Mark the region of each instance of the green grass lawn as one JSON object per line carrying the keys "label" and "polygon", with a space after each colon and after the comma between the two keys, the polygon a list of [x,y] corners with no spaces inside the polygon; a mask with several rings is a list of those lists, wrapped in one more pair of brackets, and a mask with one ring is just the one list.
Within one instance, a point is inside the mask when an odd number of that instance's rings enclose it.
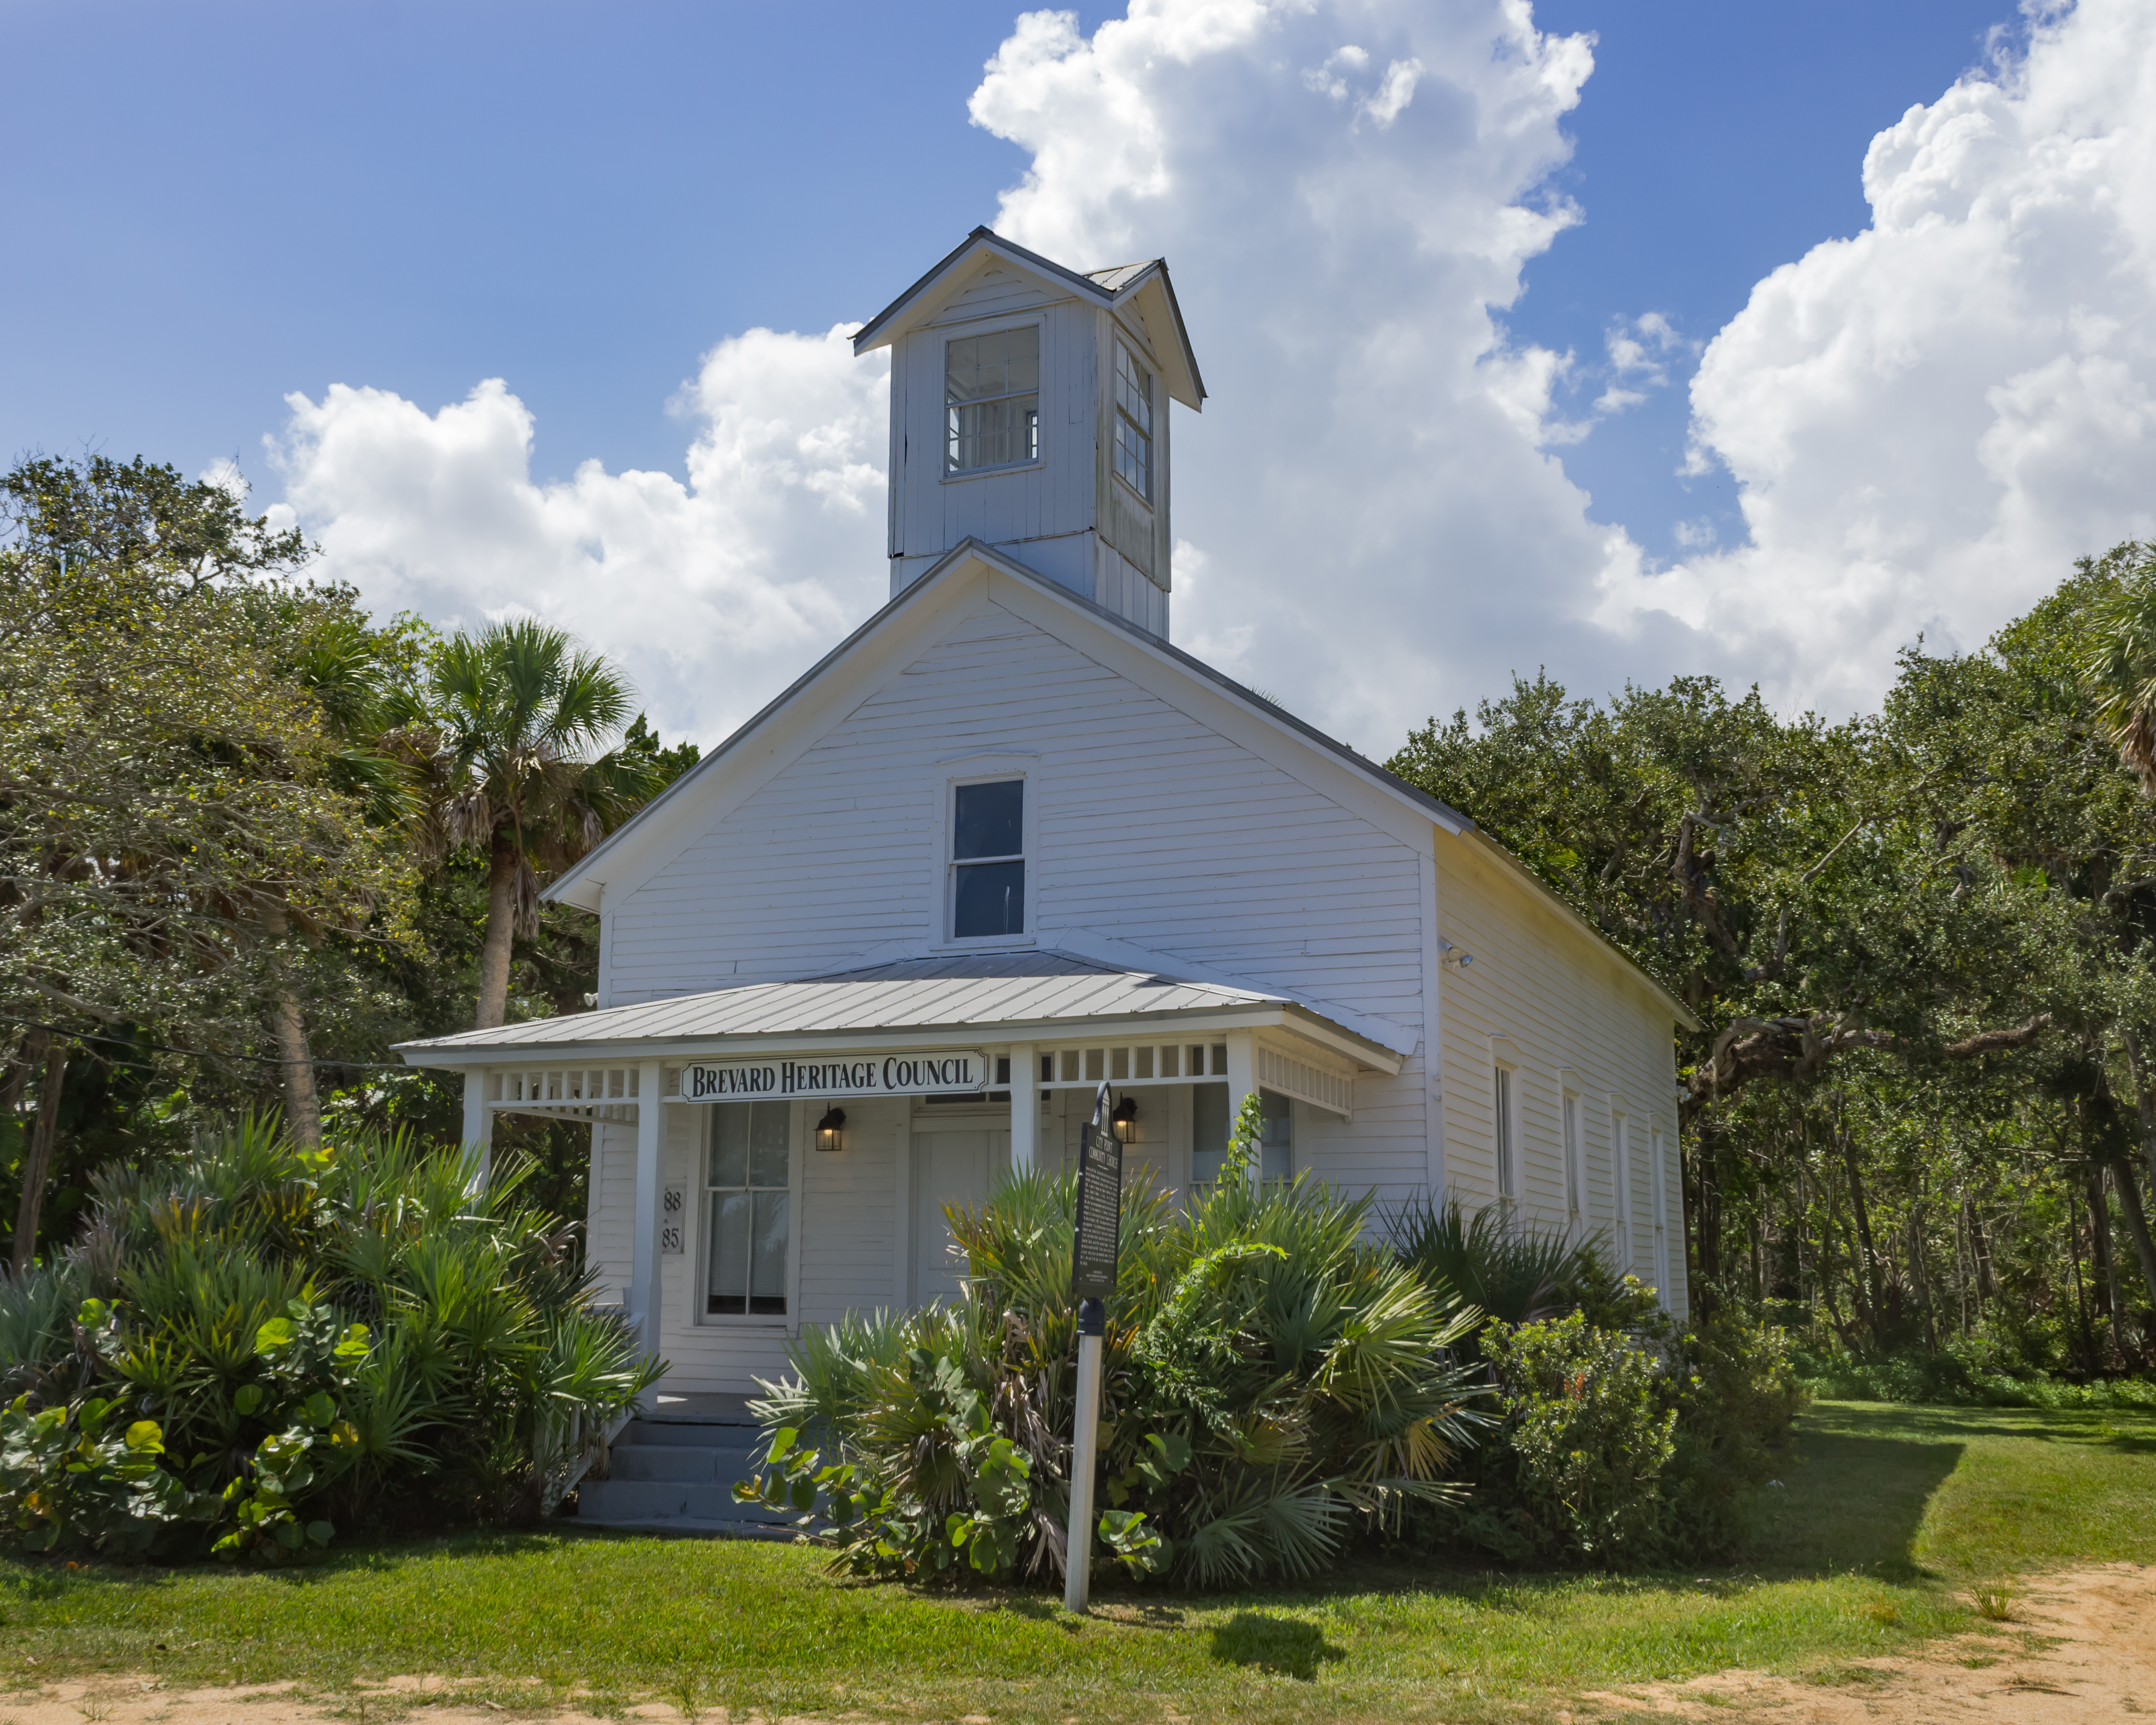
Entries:
{"label": "green grass lawn", "polygon": [[1742,1568],[1646,1577],[1501,1576],[1395,1562],[1357,1564],[1316,1588],[1219,1597],[1109,1592],[1081,1622],[1041,1594],[952,1596],[832,1579],[814,1552],[786,1547],[578,1533],[471,1535],[347,1550],[295,1571],[66,1569],[11,1560],[0,1566],[0,1682],[30,1683],[87,1671],[155,1671],[175,1684],[295,1679],[326,1696],[349,1695],[355,1683],[426,1671],[481,1681],[480,1695],[516,1707],[586,1691],[600,1710],[654,1696],[778,1712],[1051,1721],[1237,1717],[1251,1721],[1514,1718],[1560,1694],[1747,1666],[1808,1674],[1972,1625],[1958,1588],[1991,1575],[2118,1559],[2156,1562],[2156,1417],[2144,1413],[1939,1409],[1839,1402],[1812,1409],[1757,1548]]}

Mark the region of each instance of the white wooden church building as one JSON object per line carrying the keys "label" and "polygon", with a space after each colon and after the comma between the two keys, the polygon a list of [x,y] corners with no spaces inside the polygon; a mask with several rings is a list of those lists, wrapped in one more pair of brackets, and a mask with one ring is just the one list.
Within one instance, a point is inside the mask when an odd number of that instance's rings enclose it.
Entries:
{"label": "white wooden church building", "polygon": [[1507,1203],[1540,1225],[1606,1234],[1621,1260],[1680,1305],[1685,1277],[1676,1146],[1673,1028],[1686,1009],[1458,813],[1172,645],[1171,401],[1197,412],[1205,393],[1164,260],[1076,273],[979,228],[860,331],[856,352],[891,349],[888,603],[549,890],[601,918],[598,1009],[406,1046],[408,1061],[465,1073],[467,1135],[484,1139],[501,1111],[591,1120],[589,1253],[682,1392],[742,1393],[783,1368],[786,1338],[801,1326],[952,1293],[958,1284],[942,1206],[981,1199],[1008,1168],[1065,1166],[1103,1077],[1122,1099],[1132,1174],[1183,1194],[1215,1177],[1240,1098],[1264,1098],[1267,1177],[1311,1173],[1344,1189]]}

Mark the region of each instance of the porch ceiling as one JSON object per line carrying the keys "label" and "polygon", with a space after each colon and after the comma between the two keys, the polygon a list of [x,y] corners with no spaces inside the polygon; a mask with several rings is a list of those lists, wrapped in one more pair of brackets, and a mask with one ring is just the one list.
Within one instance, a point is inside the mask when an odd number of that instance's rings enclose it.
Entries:
{"label": "porch ceiling", "polygon": [[902,961],[804,981],[753,984],[398,1045],[398,1051],[409,1065],[452,1068],[540,1062],[567,1057],[602,1060],[704,1054],[718,1045],[767,1049],[808,1038],[888,1043],[895,1037],[963,1034],[982,1044],[1066,1040],[1097,1034],[1111,1025],[1163,1031],[1272,1024],[1293,1029],[1373,1070],[1397,1071],[1404,1050],[1386,1048],[1284,994],[1121,968],[1059,951],[1031,951]]}

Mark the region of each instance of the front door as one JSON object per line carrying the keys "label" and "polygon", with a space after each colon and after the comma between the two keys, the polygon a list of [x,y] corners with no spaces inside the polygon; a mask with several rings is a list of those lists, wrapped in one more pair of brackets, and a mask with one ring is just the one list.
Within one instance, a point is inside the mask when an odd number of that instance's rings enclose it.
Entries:
{"label": "front door", "polygon": [[957,1253],[943,1210],[947,1204],[978,1204],[988,1193],[992,1169],[1004,1166],[1009,1157],[1009,1132],[952,1122],[950,1127],[916,1119],[913,1132],[913,1294],[916,1305],[934,1298],[955,1299],[960,1292],[965,1260]]}

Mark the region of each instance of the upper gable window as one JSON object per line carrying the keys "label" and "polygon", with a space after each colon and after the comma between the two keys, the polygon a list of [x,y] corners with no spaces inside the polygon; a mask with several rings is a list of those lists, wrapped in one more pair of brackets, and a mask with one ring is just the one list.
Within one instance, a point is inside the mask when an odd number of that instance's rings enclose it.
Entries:
{"label": "upper gable window", "polygon": [[951,855],[951,935],[957,940],[1019,935],[1025,931],[1024,778],[1014,778],[954,786]]}
{"label": "upper gable window", "polygon": [[1040,325],[1030,325],[947,341],[946,352],[947,472],[957,473],[1029,462],[1039,458]]}
{"label": "upper gable window", "polygon": [[1116,411],[1114,449],[1115,470],[1119,477],[1150,503],[1152,467],[1152,379],[1149,372],[1120,341],[1116,347],[1115,397]]}

